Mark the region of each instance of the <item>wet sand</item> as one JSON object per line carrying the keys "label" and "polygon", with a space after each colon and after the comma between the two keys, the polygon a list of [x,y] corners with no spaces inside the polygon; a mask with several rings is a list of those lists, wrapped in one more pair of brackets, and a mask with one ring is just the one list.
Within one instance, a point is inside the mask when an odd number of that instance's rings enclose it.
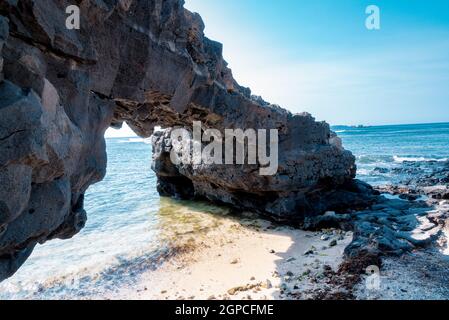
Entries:
{"label": "wet sand", "polygon": [[347,233],[337,230],[326,230],[318,232],[308,232],[285,226],[277,226],[268,221],[250,217],[247,219],[223,218],[218,225],[179,243],[180,252],[155,270],[148,271],[139,276],[138,284],[130,288],[123,288],[108,296],[98,298],[125,299],[285,299],[308,299],[317,290],[332,291],[322,280],[325,272],[336,270],[343,259],[343,251],[352,239],[352,233]]}

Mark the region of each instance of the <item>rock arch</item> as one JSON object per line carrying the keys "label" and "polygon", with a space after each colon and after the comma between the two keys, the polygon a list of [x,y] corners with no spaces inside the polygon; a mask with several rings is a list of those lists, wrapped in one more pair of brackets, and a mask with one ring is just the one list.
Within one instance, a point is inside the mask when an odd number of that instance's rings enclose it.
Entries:
{"label": "rock arch", "polygon": [[343,148],[326,123],[316,121],[308,114],[294,114],[264,101],[237,83],[222,56],[222,45],[205,37],[201,17],[184,9],[182,0],[94,0],[78,1],[81,11],[81,30],[65,29],[65,8],[72,3],[65,0],[0,0],[0,280],[12,275],[28,257],[35,245],[56,238],[70,238],[84,226],[86,214],[83,208],[84,193],[89,186],[104,177],[106,166],[104,132],[109,126],[120,127],[124,121],[140,136],[149,138],[157,124],[164,127],[191,126],[193,120],[200,120],[207,126],[219,129],[230,128],[278,129],[280,134],[279,172],[273,177],[260,177],[253,166],[175,166],[169,162],[164,147],[164,132],[154,137],[154,168],[159,180],[158,190],[161,194],[188,197],[201,197],[227,204],[239,209],[254,210],[274,218],[301,221],[306,216],[319,214],[331,209],[344,209],[350,206],[363,206],[369,199],[370,187],[354,180],[356,169],[354,156]]}

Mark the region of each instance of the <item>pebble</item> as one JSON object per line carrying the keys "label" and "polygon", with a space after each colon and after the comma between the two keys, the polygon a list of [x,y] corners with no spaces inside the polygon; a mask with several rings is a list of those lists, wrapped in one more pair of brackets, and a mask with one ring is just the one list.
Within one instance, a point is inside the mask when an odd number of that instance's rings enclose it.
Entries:
{"label": "pebble", "polygon": [[325,271],[332,271],[332,267],[329,265],[324,265],[323,268]]}
{"label": "pebble", "polygon": [[323,241],[325,241],[329,240],[329,236],[325,234],[324,234],[319,238]]}
{"label": "pebble", "polygon": [[332,240],[329,244],[330,247],[333,247],[337,245],[337,243],[338,245],[337,240],[333,239],[335,240]]}
{"label": "pebble", "polygon": [[310,269],[306,269],[303,273],[302,275],[305,276],[309,275],[311,272],[311,270]]}
{"label": "pebble", "polygon": [[296,260],[296,258],[292,257],[289,258],[285,261],[288,262],[292,262]]}
{"label": "pebble", "polygon": [[233,264],[237,264],[239,261],[239,259],[237,258],[233,260],[229,263]]}
{"label": "pebble", "polygon": [[270,289],[272,288],[272,284],[270,280],[267,279],[264,283],[261,284],[261,287],[266,289]]}
{"label": "pebble", "polygon": [[303,255],[308,256],[306,255],[310,255],[314,253],[314,250],[310,249],[309,249],[305,251]]}

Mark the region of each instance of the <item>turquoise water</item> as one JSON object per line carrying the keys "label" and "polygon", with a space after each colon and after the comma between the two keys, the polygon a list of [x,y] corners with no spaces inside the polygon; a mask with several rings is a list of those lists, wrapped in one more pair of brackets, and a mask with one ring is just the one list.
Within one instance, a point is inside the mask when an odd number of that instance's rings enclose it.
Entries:
{"label": "turquoise water", "polygon": [[160,198],[156,190],[156,177],[151,168],[151,146],[142,139],[136,138],[116,138],[107,140],[108,163],[107,174],[103,181],[90,187],[85,198],[85,208],[88,213],[88,220],[84,229],[70,240],[53,240],[42,245],[38,245],[31,256],[14,276],[0,284],[0,299],[33,298],[43,299],[88,298],[105,295],[121,286],[132,287],[138,280],[138,275],[145,271],[156,267],[179,246],[190,242],[193,233],[197,236],[220,223],[220,218],[229,214],[228,209],[201,202],[178,201],[166,198]]}
{"label": "turquoise water", "polygon": [[[155,191],[156,185],[156,178],[150,168],[151,146],[145,143],[141,139],[127,138],[107,140],[108,164],[107,175],[103,181],[90,187],[86,194],[85,205],[88,216],[88,221],[85,228],[72,239],[65,241],[56,240],[37,247],[30,258],[13,278],[6,281],[0,285],[0,298],[19,297],[31,295],[37,291],[42,291],[63,279],[67,278],[74,282],[79,278],[90,276],[98,278],[101,273],[108,269],[125,265],[138,257],[156,253],[159,245],[157,241],[158,210],[160,209],[160,198]],[[61,291],[79,290],[80,283],[74,283]]]}
{"label": "turquoise water", "polygon": [[[0,284],[0,299],[21,298],[54,298],[87,297],[116,289],[122,285],[132,285],[140,273],[150,268],[155,268],[160,258],[170,254],[171,243],[174,239],[200,231],[218,223],[211,213],[221,213],[226,214],[225,209],[215,207],[205,203],[178,202],[168,199],[160,199],[156,191],[156,178],[151,169],[151,146],[141,139],[133,138],[107,139],[108,165],[107,175],[103,181],[91,187],[86,194],[85,204],[88,215],[88,221],[86,227],[72,239],[61,241],[57,240],[38,246],[30,258],[12,278]],[[401,166],[402,161],[442,161],[449,158],[449,123],[441,124],[386,126],[359,128],[340,126],[333,128],[343,140],[344,146],[356,155],[358,167],[358,178],[373,184],[392,183],[395,178],[388,172],[380,174],[376,168],[390,169]]]}
{"label": "turquoise water", "polygon": [[393,176],[389,173],[379,173],[376,168],[386,169],[399,168],[404,161],[445,161],[449,159],[449,123],[441,123],[439,124],[397,125],[385,126],[377,126],[358,128],[359,127],[336,126],[333,128],[343,140],[343,144],[346,149],[351,150],[357,159],[358,173],[358,178],[374,185],[393,183],[402,178],[399,176]]}

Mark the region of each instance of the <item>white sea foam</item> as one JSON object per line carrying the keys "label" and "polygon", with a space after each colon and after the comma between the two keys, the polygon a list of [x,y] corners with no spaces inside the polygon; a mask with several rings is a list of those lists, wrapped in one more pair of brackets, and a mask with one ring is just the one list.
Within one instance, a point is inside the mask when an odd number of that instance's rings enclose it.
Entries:
{"label": "white sea foam", "polygon": [[431,161],[444,162],[449,160],[448,158],[435,158],[417,157],[402,157],[394,155],[393,158],[395,162],[402,163],[407,161],[410,162],[429,162]]}
{"label": "white sea foam", "polygon": [[399,195],[394,195],[387,193],[382,193],[382,197],[383,196],[388,199],[391,200],[398,200],[405,201],[405,200],[400,198]]}
{"label": "white sea foam", "polygon": [[125,140],[120,140],[117,142],[122,143],[143,143],[150,144],[151,142],[152,141],[148,138],[129,138]]}
{"label": "white sea foam", "polygon": [[357,174],[362,175],[369,175],[371,174],[371,170],[364,168],[358,168],[357,170]]}

